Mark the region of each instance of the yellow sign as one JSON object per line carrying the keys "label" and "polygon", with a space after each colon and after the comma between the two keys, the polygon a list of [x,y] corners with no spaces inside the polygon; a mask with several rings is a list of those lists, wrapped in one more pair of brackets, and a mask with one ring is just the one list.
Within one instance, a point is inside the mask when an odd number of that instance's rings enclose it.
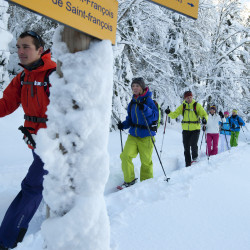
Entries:
{"label": "yellow sign", "polygon": [[17,4],[30,10],[38,13],[44,16],[48,17],[68,26],[103,40],[106,39],[111,40],[112,44],[115,44],[118,9],[118,0],[6,0],[8,1]]}
{"label": "yellow sign", "polygon": [[161,5],[161,6],[166,7],[177,12],[181,14],[183,14],[194,19],[197,19],[198,17],[198,12],[199,0],[148,0],[148,1]]}

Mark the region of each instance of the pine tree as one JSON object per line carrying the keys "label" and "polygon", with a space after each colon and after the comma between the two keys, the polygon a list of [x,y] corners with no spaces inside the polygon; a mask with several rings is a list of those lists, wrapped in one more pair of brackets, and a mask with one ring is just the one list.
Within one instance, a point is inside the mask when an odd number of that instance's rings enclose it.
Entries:
{"label": "pine tree", "polygon": [[9,59],[8,43],[9,43],[12,37],[10,33],[7,30],[7,25],[9,16],[7,13],[8,8],[8,4],[6,1],[0,0],[0,35],[1,39],[0,44],[0,90],[4,89],[6,84],[9,82],[9,76],[7,71],[7,67]]}

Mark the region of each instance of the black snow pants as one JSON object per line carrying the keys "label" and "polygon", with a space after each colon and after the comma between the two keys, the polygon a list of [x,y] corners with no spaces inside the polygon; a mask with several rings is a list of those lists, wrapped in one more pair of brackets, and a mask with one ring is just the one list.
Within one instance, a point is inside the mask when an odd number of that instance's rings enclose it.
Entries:
{"label": "black snow pants", "polygon": [[184,155],[185,157],[186,167],[191,166],[191,158],[190,149],[191,147],[192,154],[192,158],[193,160],[197,158],[198,156],[198,141],[200,133],[200,130],[192,130],[194,131],[183,130],[182,134],[183,134]]}

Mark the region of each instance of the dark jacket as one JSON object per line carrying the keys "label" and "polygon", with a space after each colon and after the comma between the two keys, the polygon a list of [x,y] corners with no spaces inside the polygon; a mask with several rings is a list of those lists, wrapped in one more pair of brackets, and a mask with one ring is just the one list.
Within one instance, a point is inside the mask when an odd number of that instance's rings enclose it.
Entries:
{"label": "dark jacket", "polygon": [[[130,103],[128,106],[127,112],[128,114],[125,121],[122,123],[124,129],[130,128],[129,133],[133,136],[142,138],[146,137],[150,135],[146,127],[146,123],[141,110],[140,111],[137,103],[144,103],[144,99],[145,101],[144,108],[143,112],[146,118],[149,127],[152,125],[153,121],[157,121],[159,113],[157,108],[154,102],[151,98],[152,96],[152,91],[151,93],[147,87],[143,94],[138,97],[134,96],[133,95],[132,104]],[[157,132],[151,130],[151,134],[153,137],[156,133]],[[143,126],[143,128],[141,127],[139,126]]]}

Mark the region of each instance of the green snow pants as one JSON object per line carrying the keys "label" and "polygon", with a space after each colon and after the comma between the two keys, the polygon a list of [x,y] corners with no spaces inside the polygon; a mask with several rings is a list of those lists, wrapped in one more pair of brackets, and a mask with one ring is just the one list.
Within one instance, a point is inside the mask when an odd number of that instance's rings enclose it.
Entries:
{"label": "green snow pants", "polygon": [[237,131],[234,131],[236,132],[231,131],[230,145],[231,147],[235,147],[238,146],[238,141],[239,133],[241,132]]}
{"label": "green snow pants", "polygon": [[150,136],[142,138],[129,135],[128,136],[127,141],[126,141],[124,149],[120,156],[122,163],[122,169],[124,176],[124,181],[128,183],[134,180],[135,179],[134,166],[132,161],[138,154],[139,152],[141,162],[140,177],[140,181],[147,180],[145,179],[153,178],[153,165],[152,158],[153,148],[153,144]]}

